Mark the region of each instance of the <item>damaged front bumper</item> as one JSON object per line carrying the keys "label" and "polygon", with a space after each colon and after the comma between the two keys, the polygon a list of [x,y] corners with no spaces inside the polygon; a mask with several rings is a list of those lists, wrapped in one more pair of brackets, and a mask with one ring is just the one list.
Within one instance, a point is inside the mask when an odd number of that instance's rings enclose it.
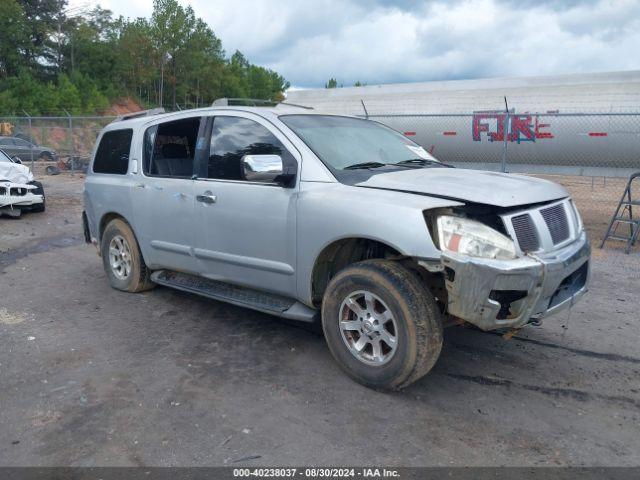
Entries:
{"label": "damaged front bumper", "polygon": [[0,181],[0,215],[4,214],[10,216],[19,217],[22,209],[38,205],[43,203],[43,195],[35,194],[32,192],[38,187],[34,185]]}
{"label": "damaged front bumper", "polygon": [[501,260],[477,258],[443,252],[441,261],[445,269],[445,282],[448,293],[448,313],[486,330],[505,328],[517,328],[570,307],[587,291],[590,273],[590,246],[586,235],[583,231],[576,241],[556,251],[544,254],[529,255],[513,260]]}

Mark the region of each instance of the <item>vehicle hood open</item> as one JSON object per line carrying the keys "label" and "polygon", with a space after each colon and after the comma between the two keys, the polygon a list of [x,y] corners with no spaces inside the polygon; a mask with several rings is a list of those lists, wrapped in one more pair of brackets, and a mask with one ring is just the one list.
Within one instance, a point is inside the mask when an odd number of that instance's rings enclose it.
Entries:
{"label": "vehicle hood open", "polygon": [[412,169],[374,174],[365,181],[354,184],[355,186],[399,191],[433,196],[501,207],[511,207],[555,200],[569,196],[567,190],[560,185],[546,180],[520,175],[464,169],[444,168],[425,168],[421,169]]}
{"label": "vehicle hood open", "polygon": [[34,177],[29,168],[21,164],[5,162],[0,162],[0,181],[7,181],[20,184],[27,184],[33,181]]}

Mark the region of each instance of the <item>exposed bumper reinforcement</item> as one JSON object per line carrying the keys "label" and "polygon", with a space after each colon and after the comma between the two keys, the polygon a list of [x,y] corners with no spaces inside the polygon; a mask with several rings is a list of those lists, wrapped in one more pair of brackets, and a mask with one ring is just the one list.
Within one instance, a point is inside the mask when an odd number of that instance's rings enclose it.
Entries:
{"label": "exposed bumper reinforcement", "polygon": [[445,281],[448,293],[448,312],[485,330],[520,327],[533,320],[542,318],[570,307],[588,290],[590,271],[590,246],[584,231],[575,242],[556,251],[546,254],[531,255],[513,260],[497,260],[468,257],[446,252],[442,254],[442,262],[445,268]]}

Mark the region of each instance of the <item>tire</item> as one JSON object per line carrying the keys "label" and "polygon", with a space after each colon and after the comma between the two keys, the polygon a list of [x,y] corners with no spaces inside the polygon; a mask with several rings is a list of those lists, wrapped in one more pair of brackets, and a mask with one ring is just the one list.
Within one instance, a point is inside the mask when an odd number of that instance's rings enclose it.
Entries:
{"label": "tire", "polygon": [[[342,369],[354,380],[370,388],[386,390],[399,390],[411,384],[429,372],[439,357],[443,341],[441,316],[434,297],[415,274],[397,262],[382,260],[366,260],[352,265],[339,272],[330,282],[324,295],[322,307],[322,325],[329,350]],[[364,312],[374,312],[368,324],[357,319]],[[362,338],[365,343],[372,337],[370,344],[358,345]],[[354,301],[361,307],[348,307]],[[351,325],[351,330],[345,330],[342,325]],[[360,325],[360,330],[355,330],[353,325]],[[392,341],[395,337],[395,347],[390,347]],[[376,342],[379,346],[377,350],[373,347]],[[367,293],[372,306],[367,302]],[[352,323],[341,323],[342,319]]]}
{"label": "tire", "polygon": [[38,158],[41,161],[53,161],[53,154],[52,156],[51,152],[45,151],[43,152],[41,152]]}
{"label": "tire", "polygon": [[[150,279],[150,272],[145,263],[137,241],[133,232],[128,224],[120,219],[114,219],[109,222],[104,231],[101,242],[101,254],[105,271],[113,288],[120,290],[134,293],[152,289],[155,285]],[[114,253],[121,252],[115,258],[111,256],[110,247],[115,248]],[[116,268],[112,264],[112,260],[120,266]]]}
{"label": "tire", "polygon": [[46,209],[46,199],[43,186],[41,182],[35,181],[34,181],[29,184],[33,185],[37,187],[33,192],[35,194],[41,195],[43,196],[43,200],[42,204],[39,204],[35,206],[30,210],[33,212],[44,212]]}

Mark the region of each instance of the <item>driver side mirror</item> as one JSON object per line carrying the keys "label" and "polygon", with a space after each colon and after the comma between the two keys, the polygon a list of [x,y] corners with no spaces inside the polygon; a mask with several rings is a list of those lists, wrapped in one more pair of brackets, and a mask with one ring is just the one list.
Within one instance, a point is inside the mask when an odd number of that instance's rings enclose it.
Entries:
{"label": "driver side mirror", "polygon": [[290,173],[289,169],[285,169],[281,156],[277,155],[244,155],[241,160],[244,179],[248,181],[271,183],[278,183],[286,186],[295,176],[295,171]]}
{"label": "driver side mirror", "polygon": [[14,163],[18,164],[22,164],[22,161],[19,156],[14,156],[12,159]]}

